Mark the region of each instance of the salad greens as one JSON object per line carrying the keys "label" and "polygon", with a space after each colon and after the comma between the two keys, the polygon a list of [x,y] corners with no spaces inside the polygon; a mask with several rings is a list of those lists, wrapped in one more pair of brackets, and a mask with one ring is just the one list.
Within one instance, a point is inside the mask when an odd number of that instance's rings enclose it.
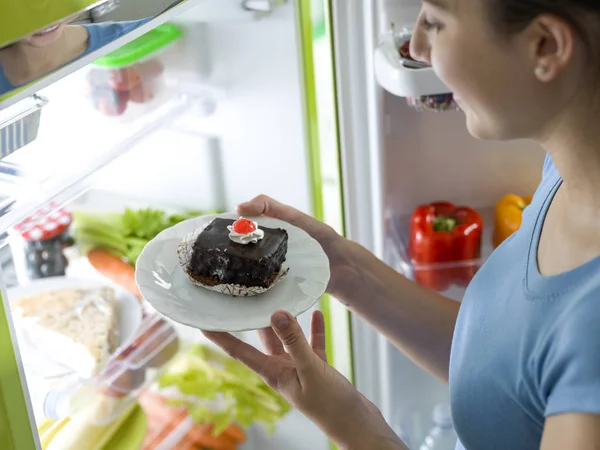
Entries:
{"label": "salad greens", "polygon": [[150,208],[137,210],[127,208],[122,214],[116,213],[91,213],[79,211],[74,212],[74,238],[84,254],[95,248],[103,249],[128,260],[131,264],[135,264],[145,245],[162,231],[185,220],[204,214],[210,214],[211,212],[188,211],[183,213],[170,215],[163,211]]}
{"label": "salad greens", "polygon": [[214,425],[214,434],[218,435],[234,422],[245,428],[256,422],[263,424],[269,432],[273,432],[278,422],[292,409],[283,397],[270,388],[260,377],[242,364],[223,354],[203,345],[195,344],[177,356],[157,381],[160,389],[174,388],[176,393],[169,401],[172,406],[184,406],[194,421]]}

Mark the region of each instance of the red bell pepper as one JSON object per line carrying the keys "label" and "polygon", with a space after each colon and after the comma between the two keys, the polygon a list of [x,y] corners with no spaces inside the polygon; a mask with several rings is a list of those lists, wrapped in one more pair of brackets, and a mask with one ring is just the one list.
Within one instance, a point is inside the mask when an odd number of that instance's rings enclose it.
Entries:
{"label": "red bell pepper", "polygon": [[444,291],[454,284],[465,286],[470,282],[478,268],[477,263],[472,261],[480,258],[483,223],[481,216],[476,210],[462,206],[457,206],[448,202],[436,202],[431,204],[418,207],[412,215],[410,236],[409,253],[414,265],[415,280],[422,285],[438,291]]}

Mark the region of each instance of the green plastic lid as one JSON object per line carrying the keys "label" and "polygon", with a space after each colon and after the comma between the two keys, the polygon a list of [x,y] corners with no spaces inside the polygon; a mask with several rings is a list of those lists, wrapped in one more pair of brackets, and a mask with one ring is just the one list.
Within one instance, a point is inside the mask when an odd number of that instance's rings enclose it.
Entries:
{"label": "green plastic lid", "polygon": [[95,61],[94,65],[107,68],[120,68],[132,65],[180,38],[183,34],[181,30],[173,24],[166,23],[161,25],[111,53]]}

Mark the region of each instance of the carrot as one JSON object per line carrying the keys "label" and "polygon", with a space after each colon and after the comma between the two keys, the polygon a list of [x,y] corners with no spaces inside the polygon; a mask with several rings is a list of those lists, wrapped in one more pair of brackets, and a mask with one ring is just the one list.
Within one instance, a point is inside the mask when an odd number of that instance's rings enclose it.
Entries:
{"label": "carrot", "polygon": [[178,450],[197,450],[202,447],[198,447],[194,442],[188,440],[184,440],[178,443],[177,443],[175,448]]}
{"label": "carrot", "polygon": [[93,249],[88,254],[88,259],[92,266],[102,274],[120,286],[133,294],[140,299],[142,298],[141,294],[135,281],[135,267],[124,261],[119,257],[101,249]]}
{"label": "carrot", "polygon": [[[139,402],[146,412],[150,426],[153,430],[148,437],[142,450],[154,450],[157,445],[173,432],[178,425],[189,416],[185,408],[170,406],[160,394],[146,392],[140,397]],[[177,450],[188,449],[225,450],[237,450],[237,442],[246,441],[246,435],[243,429],[236,424],[232,424],[219,436],[213,436],[214,425],[195,425],[189,432],[183,441],[177,445]]]}
{"label": "carrot", "polygon": [[174,431],[187,417],[187,412],[181,411],[169,422],[165,426],[156,437],[154,443],[160,443],[170,436]]}
{"label": "carrot", "polygon": [[236,424],[231,424],[229,427],[224,430],[223,434],[225,434],[230,437],[230,438],[236,442],[245,442],[247,438],[247,436],[243,429],[238,425]]}
{"label": "carrot", "polygon": [[157,394],[146,392],[139,398],[139,402],[143,409],[146,411],[149,418],[159,421],[163,424],[170,422],[174,422],[179,416],[181,414],[182,408],[175,408],[170,406],[165,403],[164,398]]}
{"label": "carrot", "polygon": [[213,435],[213,426],[206,426],[200,427],[196,426],[188,434],[189,438],[193,440],[198,446],[211,450],[236,450],[237,447],[236,442],[224,433],[218,436]]}

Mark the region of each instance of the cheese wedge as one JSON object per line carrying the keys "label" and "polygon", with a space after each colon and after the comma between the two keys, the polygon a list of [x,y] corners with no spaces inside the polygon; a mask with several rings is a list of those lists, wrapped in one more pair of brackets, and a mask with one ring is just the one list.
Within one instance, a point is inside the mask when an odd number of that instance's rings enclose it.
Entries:
{"label": "cheese wedge", "polygon": [[98,374],[118,345],[118,306],[114,290],[108,287],[89,289],[66,289],[42,293],[19,299],[14,307],[27,339],[38,349],[59,363],[71,369],[84,378],[90,378]]}

